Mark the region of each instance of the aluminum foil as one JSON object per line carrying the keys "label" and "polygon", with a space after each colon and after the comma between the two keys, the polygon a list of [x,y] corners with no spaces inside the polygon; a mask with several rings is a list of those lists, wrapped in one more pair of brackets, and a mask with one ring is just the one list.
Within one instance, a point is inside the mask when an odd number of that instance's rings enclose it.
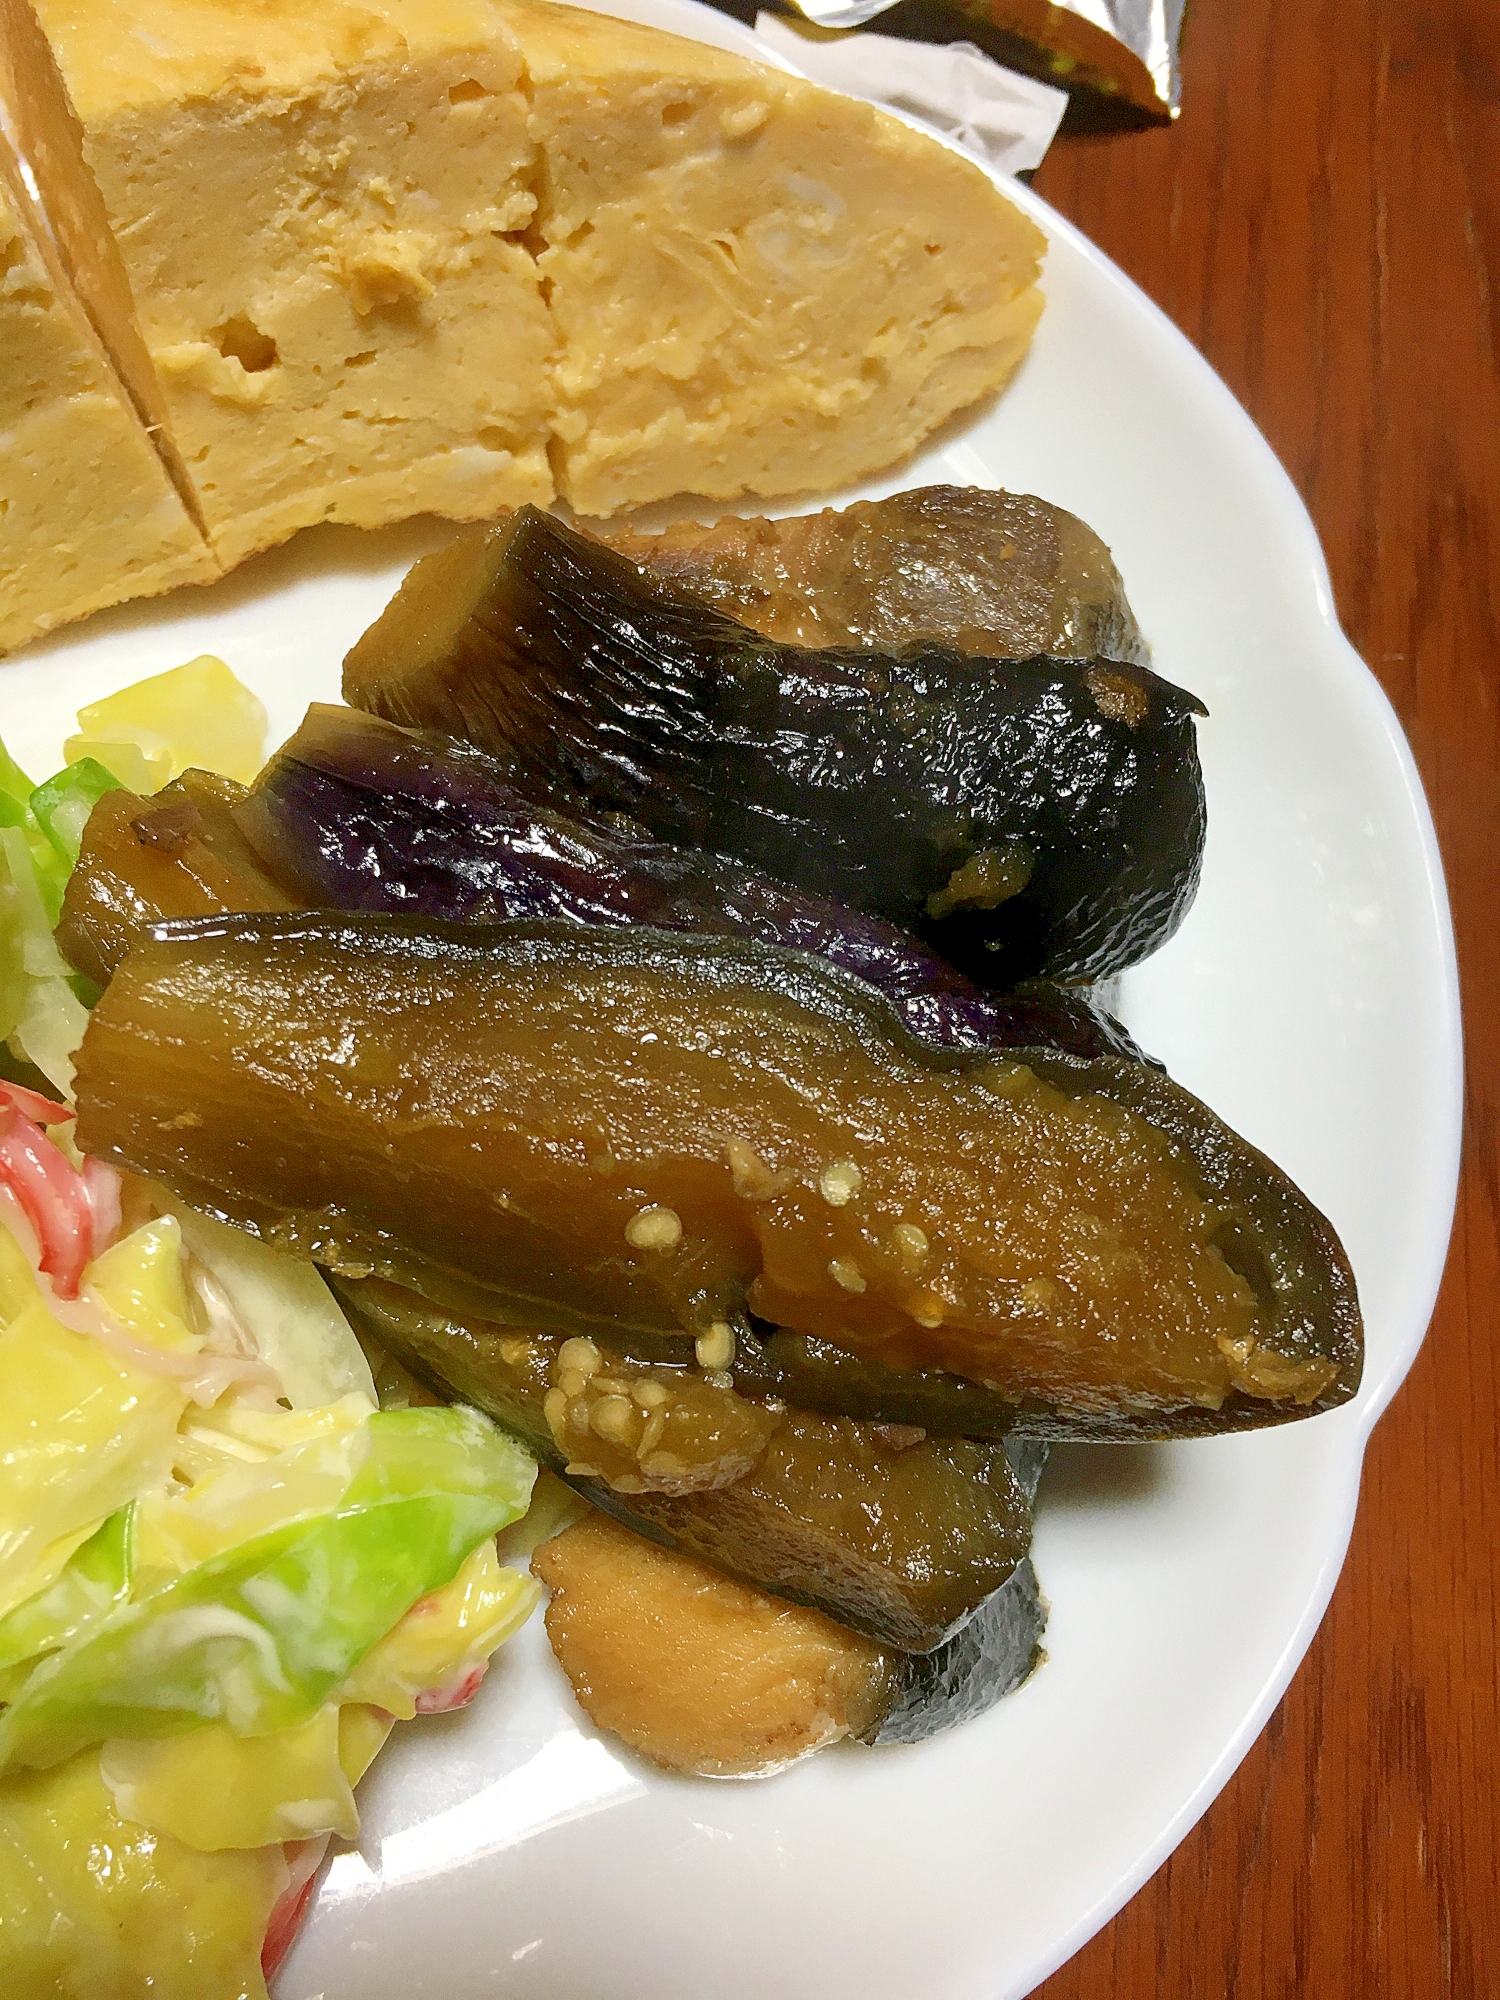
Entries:
{"label": "aluminum foil", "polygon": [[1176,115],[1180,98],[1178,47],[1186,0],[787,0],[785,11],[796,12],[825,29],[854,29],[879,19],[882,32],[937,43],[969,38],[1002,64],[1061,87],[1099,112],[1113,106],[1123,118],[1167,119]]}

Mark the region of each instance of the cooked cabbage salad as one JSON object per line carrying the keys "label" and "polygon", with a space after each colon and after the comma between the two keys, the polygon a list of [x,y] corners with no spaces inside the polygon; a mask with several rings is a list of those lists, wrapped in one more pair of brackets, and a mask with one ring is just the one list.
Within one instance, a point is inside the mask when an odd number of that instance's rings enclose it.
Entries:
{"label": "cooked cabbage salad", "polygon": [[315,1268],[79,1155],[69,1139],[72,1062],[94,995],[59,954],[51,933],[91,806],[115,785],[151,792],[192,765],[248,779],[261,763],[265,713],[222,663],[205,658],[84,709],[60,775],[35,787],[0,749],[0,1501],[0,1988],[8,1999],[260,2000],[304,1913],[329,1839],[357,1833],[355,1788],[398,1721],[464,1705],[479,1685],[491,1653],[527,1618],[538,1592],[532,1578],[500,1564],[494,1538],[528,1509],[536,1468],[522,1448],[475,1411],[431,1405],[385,1361],[378,1397],[369,1362]]}

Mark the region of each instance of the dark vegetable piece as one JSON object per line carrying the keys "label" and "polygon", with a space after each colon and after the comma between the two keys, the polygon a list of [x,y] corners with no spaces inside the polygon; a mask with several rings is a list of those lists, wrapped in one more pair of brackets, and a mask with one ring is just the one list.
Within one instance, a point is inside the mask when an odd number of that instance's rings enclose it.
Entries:
{"label": "dark vegetable piece", "polygon": [[[884,1549],[904,1550],[905,1586],[952,1565],[955,1515],[961,1544],[973,1545],[973,1494],[955,1508],[951,1473],[967,1474],[976,1460],[963,1454],[955,1462],[927,1446],[903,1464],[922,1478],[921,1510],[906,1519],[892,1515],[890,1486],[871,1481],[872,1505],[831,1525],[821,1504],[829,1480],[820,1474],[811,1493],[795,1479],[808,1462],[783,1439],[777,1449],[784,1479],[760,1482],[735,1496],[734,1522],[759,1514],[760,1540],[751,1531],[727,1554],[721,1536],[714,1539],[717,1561],[741,1579],[777,1592],[793,1561],[793,1594],[846,1624],[851,1616],[848,1580],[875,1567],[872,1531],[878,1524]],[[1032,1564],[1026,1557],[947,1638],[927,1653],[910,1653],[890,1645],[876,1658],[846,1648],[840,1676],[849,1726],[869,1743],[917,1742],[982,1712],[1019,1686],[1036,1665],[1046,1618]],[[354,1325],[441,1395],[458,1395],[484,1408],[565,1478],[565,1456],[545,1410],[563,1342],[441,1314],[414,1294],[380,1280],[335,1280],[334,1289]],[[629,1731],[618,1699],[605,1710],[585,1700],[596,1722],[625,1730],[647,1753],[688,1768],[687,1749],[724,1754],[725,1718],[717,1714],[694,1725],[692,1700],[685,1696],[665,1715],[651,1701],[622,1704],[639,1728]],[[698,1496],[670,1508],[638,1501],[575,1471],[570,1482],[605,1511],[654,1541],[667,1527],[678,1555],[703,1547],[701,1516],[723,1510]],[[655,1641],[689,1657],[733,1616],[733,1604],[711,1606],[710,1630],[693,1637],[654,1596],[649,1609]],[[1012,1438],[1004,1450],[1025,1501],[1032,1502],[1049,1448],[1044,1443]],[[881,1594],[888,1604],[877,1629],[868,1618],[869,1583],[853,1611],[862,1631],[908,1629],[906,1618],[888,1607],[904,1580],[891,1573]],[[793,1412],[796,1435],[837,1460],[853,1434],[852,1427],[812,1427]],[[981,1502],[1005,1491],[995,1458],[980,1460]],[[1010,1508],[1003,1506],[995,1518],[1002,1541],[1011,1539]],[[627,1589],[636,1568],[615,1548]],[[817,1639],[798,1626],[790,1637],[798,1648]],[[981,1534],[975,1580],[989,1569]],[[684,1371],[659,1368],[651,1379],[660,1382]],[[787,1500],[797,1504],[798,1522],[787,1523]],[[756,1711],[745,1720],[750,1732],[765,1715]],[[865,1477],[857,1464],[845,1478]]]}
{"label": "dark vegetable piece", "polygon": [[741,940],[549,925],[483,926],[311,914],[233,917],[169,927],[130,953],[95,1011],[78,1060],[79,1146],[171,1184],[183,1198],[330,1265],[398,1278],[452,1308],[601,1338],[700,1333],[749,1314],[896,1368],[946,1369],[991,1387],[1043,1435],[1145,1436],[1240,1428],[1336,1405],[1356,1389],[1362,1344],[1353,1282],[1332,1230],[1283,1175],[1166,1076],[1120,1058],[940,1051],[913,1039],[881,996],[818,959]]}
{"label": "dark vegetable piece", "polygon": [[[1016,1690],[1040,1664],[1047,1613],[1029,1555],[1003,1584],[942,1645],[923,1655],[888,1655],[890,1676],[877,1698],[878,1716],[860,1735],[870,1744],[914,1743],[973,1719]],[[1036,1440],[1014,1437],[1006,1440],[1006,1452],[1028,1504],[1033,1506],[1050,1447]]]}
{"label": "dark vegetable piece", "polygon": [[890,1655],[895,1672],[876,1719],[860,1733],[862,1741],[877,1745],[919,1742],[975,1718],[1015,1691],[1039,1665],[1046,1613],[1030,1557],[1018,1564],[1011,1577],[943,1645],[926,1654]]}
{"label": "dark vegetable piece", "polygon": [[[432,1388],[483,1409],[601,1509],[642,1533],[772,1593],[818,1609],[847,1626],[904,1651],[931,1651],[1008,1580],[1030,1543],[1030,1518],[1024,1493],[1002,1447],[961,1440],[893,1444],[869,1427],[788,1410],[780,1414],[754,1464],[724,1486],[693,1492],[623,1491],[578,1467],[579,1461],[560,1446],[545,1407],[561,1373],[559,1339],[437,1310],[406,1289],[375,1279],[334,1278],[335,1291],[354,1324]],[[584,1431],[579,1447],[593,1453],[602,1439]]]}
{"label": "dark vegetable piece", "polygon": [[866,980],[893,999],[911,1030],[941,1045],[1002,1047],[1039,1043],[1085,1055],[1137,1053],[1124,1030],[1078,995],[1038,982],[1006,995],[985,995],[909,934],[770,879],[732,859],[659,843],[591,817],[570,817],[531,803],[509,783],[499,762],[457,739],[405,730],[356,708],[316,705],[232,813],[235,823],[268,869],[307,905],[478,921],[557,918],[587,924],[645,923],[658,928],[747,937],[815,953]]}
{"label": "dark vegetable piece", "polygon": [[711,527],[686,522],[658,534],[602,531],[599,538],[670,586],[690,592],[766,637],[804,647],[859,645],[892,652],[917,641],[940,642],[997,659],[1104,657],[1149,665],[1149,656],[1109,551],[1093,530],[1075,516],[1033,495],[934,485],[847,507],[780,519],[726,517]]}
{"label": "dark vegetable piece", "polygon": [[920,935],[977,983],[999,988],[1036,975],[1081,979],[1104,976],[1147,955],[1176,929],[1196,890],[1206,818],[1193,722],[1202,704],[1135,663],[1049,659],[991,660],[926,642],[894,655],[850,648],[798,649],[769,641],[530,507],[498,527],[469,530],[412,569],[396,598],[345,660],[346,699],[397,723],[461,736],[501,758],[523,793],[561,808],[624,812],[659,839],[737,856],[759,870]]}
{"label": "dark vegetable piece", "polygon": [[192,769],[149,799],[121,788],[103,794],[86,823],[79,859],[67,885],[57,935],[60,949],[78,970],[102,988],[135,939],[163,918],[201,916],[227,911],[285,910],[295,907],[295,899],[270,877],[233,821],[233,808],[246,794],[234,781]]}

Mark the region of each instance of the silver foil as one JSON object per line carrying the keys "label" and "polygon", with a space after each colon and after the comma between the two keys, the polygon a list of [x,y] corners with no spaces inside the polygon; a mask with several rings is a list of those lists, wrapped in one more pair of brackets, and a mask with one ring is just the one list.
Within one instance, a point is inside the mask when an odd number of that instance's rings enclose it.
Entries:
{"label": "silver foil", "polygon": [[[1179,43],[1186,0],[1052,0],[1057,9],[1077,16],[1119,43],[1139,60],[1151,78],[1160,108],[1175,116],[1180,100]],[[830,29],[853,29],[875,20],[895,4],[895,0],[795,0],[800,11],[813,22]],[[1067,79],[1059,74],[1049,80],[1062,83]]]}

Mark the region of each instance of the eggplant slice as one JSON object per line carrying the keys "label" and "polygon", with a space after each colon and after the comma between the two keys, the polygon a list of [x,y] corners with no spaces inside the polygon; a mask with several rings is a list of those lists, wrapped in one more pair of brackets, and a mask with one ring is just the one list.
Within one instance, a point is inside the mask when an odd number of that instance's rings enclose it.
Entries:
{"label": "eggplant slice", "polygon": [[1040,1436],[1169,1436],[1254,1427],[1337,1405],[1358,1387],[1362,1341],[1353,1281],[1332,1230],[1285,1176],[1161,1073],[1115,1056],[1084,1060],[1046,1050],[944,1051],[916,1041],[881,995],[818,959],[744,940],[555,925],[456,925],[396,918],[290,914],[232,917],[168,926],[126,956],[93,1016],[78,1064],[79,1146],[168,1183],[183,1199],[340,1269],[390,1276],[448,1307],[558,1332],[684,1340],[755,1317],[895,1370],[951,1371],[1015,1404],[1018,1424]]}
{"label": "eggplant slice", "polygon": [[[869,1477],[869,1465],[888,1470],[888,1455],[852,1426],[817,1426],[795,1412],[775,1453],[727,1504],[710,1494],[642,1498],[618,1490],[598,1476],[571,1472],[545,1409],[562,1346],[556,1339],[443,1314],[413,1293],[382,1280],[333,1277],[333,1288],[352,1324],[436,1393],[483,1409],[598,1509],[650,1540],[712,1565],[772,1595],[802,1603],[882,1644],[858,1733],[871,1743],[916,1742],[979,1714],[1018,1687],[1037,1666],[1046,1619],[1021,1511],[1033,1504],[1049,1447],[1032,1439],[1010,1438],[1003,1447],[1013,1484],[994,1449],[904,1445],[901,1482]],[[948,1617],[948,1634],[925,1651],[911,1649],[912,1636],[931,1637]],[[857,1508],[837,1498],[858,1493]],[[1008,1560],[1015,1565],[995,1589]]]}
{"label": "eggplant slice", "polygon": [[918,934],[977,984],[1002,989],[1029,977],[1102,978],[1148,955],[1175,930],[1196,892],[1206,820],[1194,728],[1202,703],[1136,663],[1053,659],[995,660],[924,641],[895,654],[830,646],[814,650],[773,643],[549,516],[527,507],[499,526],[471,530],[414,566],[396,597],[345,660],[345,699],[398,724],[458,735],[497,756],[523,794],[559,809],[622,813],[659,840],[734,856],[764,873]]}
{"label": "eggplant slice", "polygon": [[300,899],[271,877],[233,821],[233,810],[247,794],[235,781],[191,769],[152,797],[144,798],[124,788],[105,793],[94,806],[85,827],[79,858],[67,884],[57,934],[58,946],[74,966],[97,986],[104,987],[127,950],[156,923],[165,919],[296,907]]}
{"label": "eggplant slice", "polygon": [[[232,811],[234,827],[280,884],[308,906],[472,921],[557,920],[604,925],[641,924],[708,935],[742,936],[813,953],[868,981],[892,1000],[913,1032],[939,1045],[976,1048],[1044,1044],[1085,1056],[1138,1053],[1125,1031],[1080,994],[1036,981],[1004,995],[983,993],[928,948],[895,927],[777,882],[732,859],[656,842],[593,815],[566,815],[532,803],[508,781],[501,763],[453,737],[405,730],[356,708],[316,705]],[[80,861],[86,883],[96,858],[90,840]],[[167,911],[157,904],[157,916],[200,914],[198,907]],[[112,844],[107,865],[118,874],[122,858]]]}
{"label": "eggplant slice", "polygon": [[[888,1440],[876,1428],[776,1408],[759,1457],[725,1484],[695,1492],[622,1491],[572,1454],[595,1454],[604,1440],[591,1428],[554,1427],[546,1407],[567,1361],[558,1338],[440,1311],[410,1291],[381,1280],[334,1278],[334,1289],[353,1323],[436,1392],[480,1407],[597,1507],[650,1539],[706,1562],[745,1583],[815,1609],[899,1652],[928,1653],[940,1647],[1011,1579],[1030,1546],[1030,1517],[1026,1493],[1003,1447],[977,1442]],[[655,1384],[695,1380],[680,1369],[659,1369]]]}

